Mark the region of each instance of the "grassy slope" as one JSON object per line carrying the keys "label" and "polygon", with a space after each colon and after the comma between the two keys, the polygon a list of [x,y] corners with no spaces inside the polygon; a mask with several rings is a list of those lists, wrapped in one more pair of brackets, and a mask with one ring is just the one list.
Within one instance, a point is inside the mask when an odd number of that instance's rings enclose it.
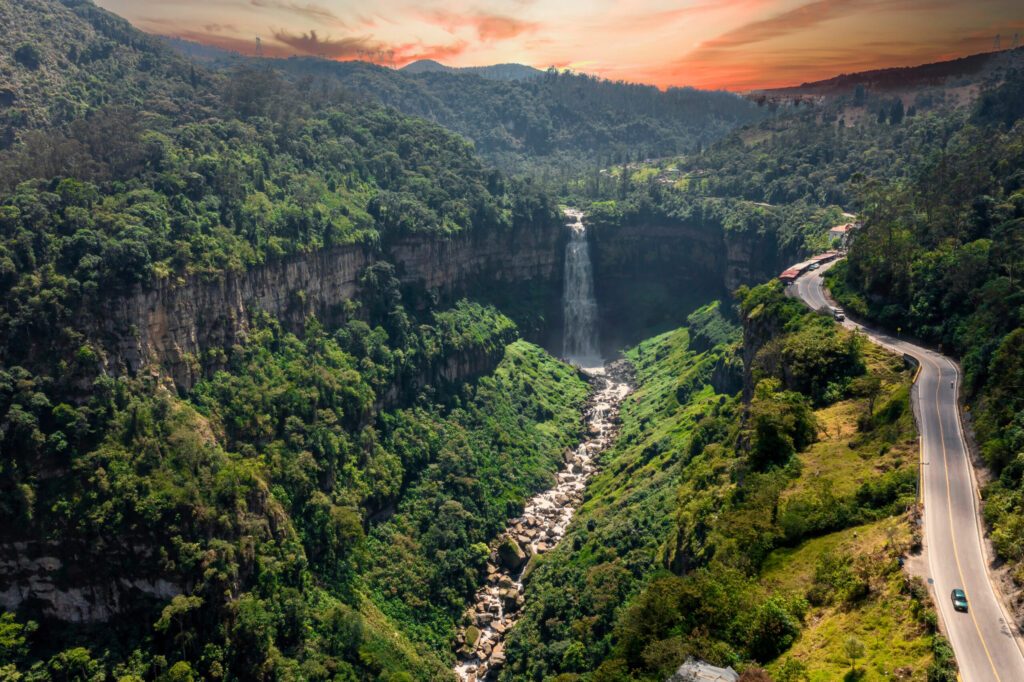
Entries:
{"label": "grassy slope", "polygon": [[616,610],[648,580],[660,562],[662,543],[671,534],[672,516],[666,512],[674,507],[679,479],[678,457],[698,416],[719,398],[709,386],[701,388],[685,406],[675,400],[679,378],[711,364],[708,353],[694,353],[688,346],[688,331],[682,328],[644,341],[627,354],[637,370],[638,389],[625,401],[622,410],[623,429],[616,445],[601,456],[602,470],[588,486],[587,498],[561,545],[539,562],[528,584],[526,609],[509,642],[509,665],[503,672],[501,680],[516,680],[547,674],[568,648],[586,642],[590,660],[599,660],[606,649]]}
{"label": "grassy slope", "polygon": [[848,637],[855,636],[865,645],[866,657],[858,662],[858,669],[865,671],[862,680],[889,680],[899,671],[899,679],[924,680],[932,658],[930,637],[914,614],[913,598],[901,591],[902,579],[898,570],[893,571],[893,545],[908,544],[911,530],[903,517],[891,517],[877,522],[847,529],[808,541],[795,548],[776,550],[765,564],[760,579],[766,588],[779,593],[804,594],[813,584],[815,566],[821,557],[831,553],[863,558],[884,567],[884,573],[871,575],[871,595],[851,609],[841,604],[810,609],[802,634],[787,654],[770,669],[776,673],[785,666],[788,659],[796,659],[804,664],[812,682],[825,682],[841,678],[851,668],[843,647]]}
{"label": "grassy slope", "polygon": [[[693,353],[686,328],[646,340],[628,353],[637,370],[638,388],[622,407],[623,428],[617,444],[602,457],[603,470],[589,486],[588,497],[562,546],[543,560],[529,585],[526,616],[510,639],[510,665],[502,679],[511,680],[563,671],[578,642],[584,643],[590,662],[576,669],[592,669],[616,649],[614,629],[648,583],[671,565],[680,527],[673,523],[674,512],[699,509],[702,499],[727,497],[736,485],[729,475],[732,457],[725,451],[707,451],[691,458],[686,454],[697,422],[706,414],[727,413],[736,399],[720,395],[699,379],[695,391],[679,391],[701,375],[713,353]],[[754,581],[751,593],[756,601],[777,595],[803,598],[814,584],[818,559],[828,553],[843,557],[868,585],[867,596],[852,601],[810,606],[794,646],[769,667],[782,680],[791,657],[804,665],[811,681],[839,679],[850,669],[842,648],[852,633],[866,646],[866,656],[857,663],[864,680],[883,679],[897,670],[906,679],[924,679],[932,657],[932,637],[926,624],[928,607],[914,600],[896,559],[911,543],[911,524],[899,508],[895,514],[821,536],[773,552]],[[857,420],[867,409],[867,398],[852,397],[816,411],[821,427],[819,441],[798,456],[780,497],[780,511],[793,499],[821,504],[821,491],[828,488],[839,502],[850,503],[864,484],[879,484],[896,471],[917,472],[917,454],[914,427],[909,409],[867,433],[857,430]],[[900,360],[870,346],[863,349],[869,372],[881,380],[881,391],[875,402],[875,415],[894,404],[905,405],[910,378]],[[729,536],[743,520],[732,520],[715,531],[720,552],[742,551],[743,537]],[[602,608],[601,600],[616,600],[613,606]]]}
{"label": "grassy slope", "polygon": [[[785,594],[805,595],[814,583],[815,567],[825,555],[852,557],[856,566],[863,566],[871,590],[866,598],[853,604],[826,605],[809,609],[803,632],[790,651],[770,669],[777,674],[789,657],[804,663],[812,682],[839,680],[851,667],[843,648],[848,637],[855,636],[865,645],[866,656],[857,665],[864,673],[863,680],[888,680],[899,671],[899,679],[926,679],[926,669],[932,660],[931,637],[919,618],[912,598],[903,588],[904,577],[895,560],[912,543],[910,520],[901,514],[812,539],[797,546],[775,550],[763,565],[759,581],[769,590]],[[886,472],[905,467],[918,468],[915,432],[909,413],[903,416],[894,431],[880,438],[895,442],[884,448],[874,439],[864,441],[857,429],[857,416],[865,411],[864,399],[851,399],[815,411],[822,428],[820,440],[799,456],[802,472],[783,494],[783,498],[801,495],[815,486],[828,485],[838,497],[853,494],[862,483],[880,479]],[[871,345],[864,349],[870,372],[883,380],[883,393],[875,404],[883,405],[889,397],[901,398],[909,386],[909,376],[899,359]]]}

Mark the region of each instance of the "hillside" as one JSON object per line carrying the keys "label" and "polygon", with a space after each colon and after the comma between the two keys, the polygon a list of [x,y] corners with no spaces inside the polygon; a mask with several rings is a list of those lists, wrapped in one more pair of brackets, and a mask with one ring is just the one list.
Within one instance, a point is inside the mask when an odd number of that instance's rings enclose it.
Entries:
{"label": "hillside", "polygon": [[[380,103],[405,114],[430,120],[473,141],[476,151],[490,162],[517,172],[537,171],[536,176],[549,178],[576,175],[580,166],[601,159],[617,161],[667,155],[699,148],[738,126],[762,119],[766,113],[747,100],[725,92],[709,92],[683,88],[664,92],[650,86],[600,80],[590,76],[565,73],[542,73],[542,77],[523,80],[496,79],[469,69],[452,70],[431,68],[398,71],[362,62],[338,62],[298,57],[285,60],[259,60],[294,79],[309,77],[362,101]],[[252,61],[227,53],[208,62],[216,68],[229,68]],[[201,54],[187,44],[177,41],[170,43],[190,55]]]}
{"label": "hillside", "polygon": [[65,124],[80,118],[97,107],[115,104],[138,106],[155,115],[187,120],[204,116],[213,102],[197,95],[195,75],[184,60],[167,53],[160,40],[135,30],[128,22],[98,8],[87,0],[67,0],[63,2],[48,0],[0,1],[0,22],[5,28],[0,35],[0,149],[9,148],[19,130]]}
{"label": "hillside", "polygon": [[[691,317],[688,326],[648,340],[627,353],[638,372],[638,391],[624,405],[622,431],[616,446],[604,455],[601,470],[564,546],[537,562],[528,588],[526,614],[511,635],[503,681],[534,678],[666,680],[689,655],[743,670],[768,666],[777,680],[838,679],[850,668],[842,652],[848,637],[862,638],[869,656],[860,673],[864,679],[883,679],[896,668],[908,679],[952,680],[944,663],[934,663],[933,651],[947,646],[936,632],[924,586],[903,576],[897,560],[914,541],[912,520],[905,512],[913,499],[917,468],[914,428],[908,400],[910,376],[899,358],[868,347],[786,296],[774,282],[742,294],[743,349],[755,361],[745,367],[738,357],[740,332],[716,304]],[[749,404],[733,395],[744,374],[757,387]]]}
{"label": "hillside", "polygon": [[[765,106],[722,92],[654,88],[550,71],[526,79],[516,64],[467,72],[428,62],[403,71],[316,59],[260,60],[143,34],[87,0],[0,0],[0,108],[0,492],[0,680],[452,682],[458,661],[485,661],[503,682],[663,682],[690,656],[741,671],[744,681],[907,680],[953,682],[957,673],[924,584],[903,571],[903,558],[919,549],[918,446],[905,361],[805,308],[774,279],[784,265],[834,243],[827,228],[858,216],[847,261],[830,271],[832,290],[849,311],[961,353],[981,455],[997,475],[985,488],[985,514],[1010,581],[1024,582],[1021,366],[1024,252],[1024,90],[1021,73],[959,64],[912,93],[885,90],[889,75],[868,76],[806,106]],[[587,346],[616,361],[605,380],[556,358],[582,333]]]}

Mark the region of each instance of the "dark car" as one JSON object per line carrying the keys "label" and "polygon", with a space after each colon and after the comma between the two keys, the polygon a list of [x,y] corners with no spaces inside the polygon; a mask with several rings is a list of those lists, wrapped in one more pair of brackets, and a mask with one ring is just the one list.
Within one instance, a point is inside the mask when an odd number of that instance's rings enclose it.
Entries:
{"label": "dark car", "polygon": [[952,589],[951,598],[955,610],[963,612],[968,612],[968,601],[965,593],[961,588]]}

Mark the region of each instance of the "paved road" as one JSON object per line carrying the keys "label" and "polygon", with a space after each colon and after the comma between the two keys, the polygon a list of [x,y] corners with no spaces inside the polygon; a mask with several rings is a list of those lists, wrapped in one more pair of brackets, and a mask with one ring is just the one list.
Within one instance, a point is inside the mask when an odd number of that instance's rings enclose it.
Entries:
{"label": "paved road", "polygon": [[[925,539],[930,575],[940,616],[952,644],[964,682],[1024,682],[1024,655],[1009,627],[1007,615],[993,588],[983,547],[976,487],[960,423],[956,397],[960,381],[959,367],[947,357],[847,320],[842,324],[851,329],[859,329],[878,344],[917,359],[921,367],[915,396],[922,447],[922,455]],[[815,310],[830,304],[825,294],[821,276],[828,267],[803,275],[792,285],[796,294]],[[969,613],[958,613],[952,607],[950,593],[956,586],[965,589],[970,605]]]}

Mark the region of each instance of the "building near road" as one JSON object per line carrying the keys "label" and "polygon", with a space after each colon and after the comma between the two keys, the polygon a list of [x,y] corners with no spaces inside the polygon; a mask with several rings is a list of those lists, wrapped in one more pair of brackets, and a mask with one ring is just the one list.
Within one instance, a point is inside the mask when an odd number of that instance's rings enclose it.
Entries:
{"label": "building near road", "polygon": [[699,660],[688,658],[667,682],[736,682],[739,678],[738,673],[730,667],[720,668]]}
{"label": "building near road", "polygon": [[779,276],[779,280],[787,285],[791,283],[814,266],[819,266],[832,261],[842,255],[837,251],[827,251],[803,262],[794,265],[782,272]]}
{"label": "building near road", "polygon": [[845,248],[848,244],[849,236],[859,226],[854,222],[850,222],[832,227],[829,231],[829,237],[833,240],[838,240],[840,246]]}

